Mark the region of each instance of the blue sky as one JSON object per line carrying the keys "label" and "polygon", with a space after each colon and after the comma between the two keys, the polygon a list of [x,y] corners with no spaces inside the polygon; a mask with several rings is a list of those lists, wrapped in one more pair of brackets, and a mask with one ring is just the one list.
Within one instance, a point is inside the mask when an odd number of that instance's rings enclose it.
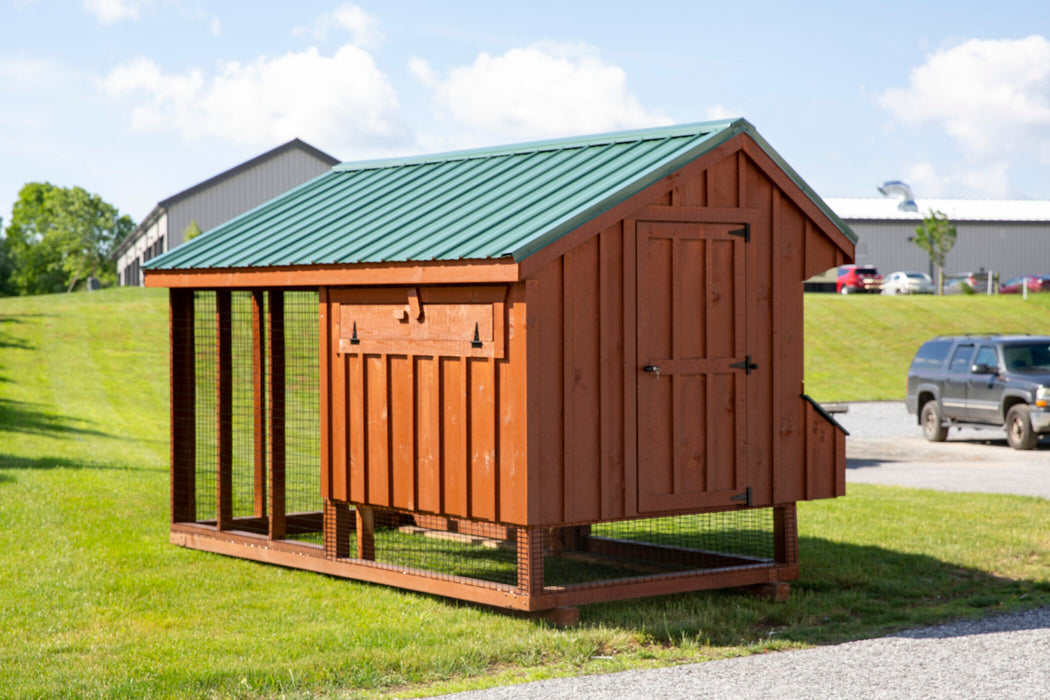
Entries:
{"label": "blue sky", "polygon": [[296,136],[345,161],[744,116],[822,197],[877,196],[876,186],[889,179],[905,179],[918,197],[1050,199],[1050,4],[1042,1],[928,3],[891,1],[612,2],[414,2],[126,0],[0,0],[0,215],[6,223],[20,187],[30,180],[85,187],[139,220],[159,201]]}

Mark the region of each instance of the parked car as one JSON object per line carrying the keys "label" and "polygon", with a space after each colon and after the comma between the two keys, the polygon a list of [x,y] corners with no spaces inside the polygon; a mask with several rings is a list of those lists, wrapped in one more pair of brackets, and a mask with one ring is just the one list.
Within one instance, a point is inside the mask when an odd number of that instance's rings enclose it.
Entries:
{"label": "parked car", "polygon": [[963,293],[967,287],[973,292],[984,294],[988,292],[989,278],[989,274],[983,270],[978,272],[963,272],[946,275],[944,279],[944,293],[948,294]]}
{"label": "parked car", "polygon": [[1039,435],[1050,433],[1050,336],[993,336],[938,336],[922,344],[908,369],[906,403],[908,411],[916,416],[927,440],[937,442],[945,440],[952,426],[997,427],[1005,429],[1009,445],[1015,449],[1032,449],[1037,444]]}
{"label": "parked car", "polygon": [[882,282],[881,293],[885,295],[914,294],[932,294],[934,290],[933,282],[930,276],[924,272],[906,271],[897,271],[886,276]]}
{"label": "parked car", "polygon": [[881,287],[882,279],[874,266],[860,265],[846,265],[839,267],[836,285],[836,292],[843,294],[858,293],[878,293]]}
{"label": "parked car", "polygon": [[1043,292],[1050,291],[1050,276],[1044,275],[1029,275],[1010,278],[1003,282],[999,288],[999,293],[1004,294],[1018,294],[1023,292],[1024,286],[1027,286],[1028,292]]}

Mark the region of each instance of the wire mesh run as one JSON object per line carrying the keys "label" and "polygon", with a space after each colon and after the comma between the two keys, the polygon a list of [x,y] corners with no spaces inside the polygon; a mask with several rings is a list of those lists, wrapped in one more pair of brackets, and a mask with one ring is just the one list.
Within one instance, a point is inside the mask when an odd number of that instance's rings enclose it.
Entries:
{"label": "wire mesh run", "polygon": [[318,293],[309,291],[197,290],[189,298],[173,299],[172,321],[173,413],[172,457],[173,461],[173,522],[199,522],[219,528],[266,533],[279,539],[318,536],[322,528],[320,480]]}
{"label": "wire mesh run", "polygon": [[[616,585],[626,579],[677,576],[703,571],[773,565],[776,560],[773,509],[756,509],[549,528],[522,528],[392,511],[351,508],[330,504],[330,508],[346,508],[344,517],[329,517],[324,539],[342,544],[328,556],[355,559],[360,563],[372,562],[439,578],[468,579],[479,585],[492,584],[535,589]],[[371,512],[362,524],[362,512]]]}

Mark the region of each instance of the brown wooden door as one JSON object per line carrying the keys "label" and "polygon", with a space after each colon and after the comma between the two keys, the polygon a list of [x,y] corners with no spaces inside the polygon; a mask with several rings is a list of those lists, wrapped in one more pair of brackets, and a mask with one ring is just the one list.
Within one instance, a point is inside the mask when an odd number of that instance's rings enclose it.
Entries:
{"label": "brown wooden door", "polygon": [[752,370],[746,350],[746,227],[742,224],[638,221],[637,230],[637,334],[638,512],[652,513],[735,504],[746,498],[746,378]]}

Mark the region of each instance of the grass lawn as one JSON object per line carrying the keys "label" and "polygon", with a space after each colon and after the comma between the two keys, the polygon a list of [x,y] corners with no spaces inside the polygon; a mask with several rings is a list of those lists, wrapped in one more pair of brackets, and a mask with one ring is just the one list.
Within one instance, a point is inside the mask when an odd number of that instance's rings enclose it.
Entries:
{"label": "grass lawn", "polygon": [[[182,549],[168,544],[167,316],[165,291],[122,289],[94,293],[0,300],[0,697],[362,697],[423,695],[562,675],[592,673],[702,660],[868,637],[911,626],[1050,603],[1050,500],[1004,496],[947,493],[852,485],[847,498],[799,504],[802,576],[787,603],[774,603],[731,592],[697,593],[582,607],[579,626],[562,630],[448,600]],[[826,297],[807,297],[807,387],[818,399],[901,398],[905,367],[915,346],[928,335],[955,330],[963,318],[999,330],[1003,317],[1017,320],[1007,330],[1037,330],[1048,309],[1043,300]],[[852,378],[870,376],[871,388]]]}

